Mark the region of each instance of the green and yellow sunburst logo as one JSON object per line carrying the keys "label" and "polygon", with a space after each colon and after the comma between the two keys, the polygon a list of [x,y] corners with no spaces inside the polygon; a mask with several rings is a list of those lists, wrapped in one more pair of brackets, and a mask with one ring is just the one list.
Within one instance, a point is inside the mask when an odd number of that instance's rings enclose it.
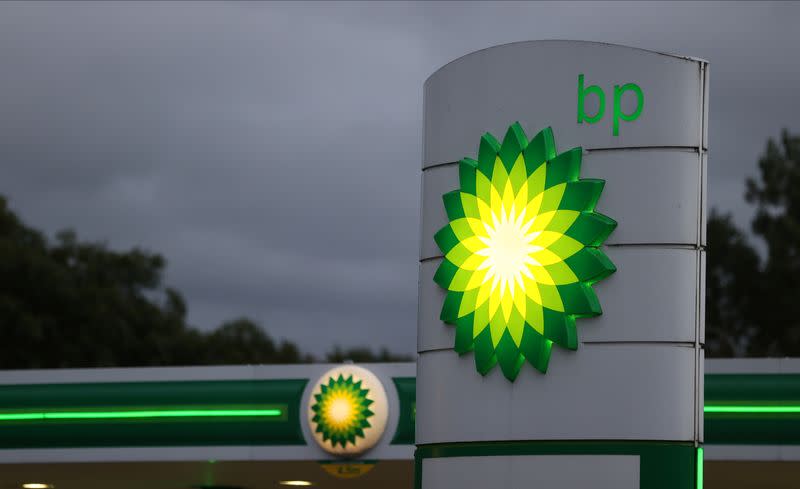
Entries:
{"label": "green and yellow sunburst logo", "polygon": [[320,433],[325,441],[329,441],[335,449],[338,443],[344,449],[348,443],[355,445],[357,438],[365,438],[364,430],[371,426],[368,420],[374,414],[368,407],[374,402],[366,397],[369,390],[362,387],[362,381],[354,381],[352,375],[345,378],[341,373],[337,378],[330,377],[327,383],[320,386],[321,392],[314,396],[316,402],[311,407],[315,414],[311,421],[316,425],[315,432]]}
{"label": "green and yellow sunburst logo", "polygon": [[386,392],[380,379],[372,372],[365,368],[350,364],[345,364],[333,368],[322,374],[318,380],[312,384],[307,396],[306,411],[310,435],[321,448],[331,454],[341,456],[354,456],[365,452],[377,444],[385,431],[389,409]]}
{"label": "green and yellow sunburst logo", "polygon": [[601,307],[591,286],[617,269],[599,247],[617,225],[615,221],[594,211],[604,185],[604,180],[579,178],[583,149],[576,148],[557,155],[551,128],[544,129],[529,142],[518,122],[509,128],[502,145],[488,132],[481,138],[477,161],[465,157],[459,164],[460,189],[444,194],[443,199],[449,223],[433,236],[444,257],[434,277],[435,282],[448,291],[442,308],[441,320],[456,326],[455,350],[461,354],[474,350],[477,370],[485,376],[498,362],[505,377],[513,382],[525,360],[541,372],[546,372],[553,342],[572,351],[578,346],[575,318],[601,315]]}

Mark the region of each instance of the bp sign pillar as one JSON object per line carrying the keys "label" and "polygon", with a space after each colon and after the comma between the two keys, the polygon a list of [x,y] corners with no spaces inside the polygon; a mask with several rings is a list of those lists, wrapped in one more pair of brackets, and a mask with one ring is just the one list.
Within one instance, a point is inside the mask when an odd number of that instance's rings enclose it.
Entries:
{"label": "bp sign pillar", "polygon": [[602,43],[559,41],[512,43],[475,52],[447,64],[428,79],[424,88],[424,135],[418,337],[416,484],[424,488],[552,487],[591,488],[696,488],[701,467],[703,385],[705,198],[708,84],[706,61]]}

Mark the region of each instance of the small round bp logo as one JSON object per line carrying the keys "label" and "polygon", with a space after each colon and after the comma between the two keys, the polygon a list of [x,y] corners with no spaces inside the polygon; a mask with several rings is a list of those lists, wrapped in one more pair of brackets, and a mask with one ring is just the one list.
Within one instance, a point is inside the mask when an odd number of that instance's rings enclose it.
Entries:
{"label": "small round bp logo", "polygon": [[375,445],[384,431],[388,415],[388,402],[384,388],[377,377],[366,369],[351,365],[345,365],[328,371],[319,379],[311,393],[308,411],[309,424],[313,437],[322,448],[330,453],[341,455],[355,455],[363,452]]}
{"label": "small round bp logo", "polygon": [[488,132],[481,139],[477,161],[465,157],[459,164],[459,189],[445,194],[443,200],[449,223],[433,236],[444,256],[433,280],[447,291],[440,319],[455,326],[455,351],[461,354],[474,350],[477,370],[485,375],[498,363],[505,377],[513,382],[525,360],[541,372],[546,372],[553,342],[571,351],[579,347],[574,319],[599,315],[602,311],[591,285],[614,272],[616,268],[600,247],[618,223],[594,210],[605,181],[579,178],[583,149],[575,148],[557,155],[552,131],[548,128],[541,131],[529,142],[521,126],[517,122],[509,128],[502,145]]}

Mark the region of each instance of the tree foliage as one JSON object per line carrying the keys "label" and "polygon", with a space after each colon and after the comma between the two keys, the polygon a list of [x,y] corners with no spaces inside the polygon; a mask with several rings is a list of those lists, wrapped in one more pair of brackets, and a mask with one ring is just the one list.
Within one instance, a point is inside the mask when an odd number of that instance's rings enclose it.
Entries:
{"label": "tree foliage", "polygon": [[400,355],[392,353],[383,347],[378,353],[373,353],[373,351],[367,348],[361,347],[352,348],[344,350],[337,345],[326,356],[327,361],[333,363],[339,363],[347,361],[360,362],[406,362],[414,360],[411,356],[405,355]]}
{"label": "tree foliage", "polygon": [[712,210],[707,226],[706,315],[706,346],[707,356],[738,356],[745,353],[758,329],[757,305],[761,280],[759,256],[741,231],[737,229],[729,214],[724,215]]}
{"label": "tree foliage", "polygon": [[[296,345],[288,341],[275,342],[258,324],[246,318],[231,320],[206,334],[188,326],[186,301],[177,290],[162,286],[162,277],[166,262],[161,256],[137,248],[124,252],[113,251],[103,244],[80,242],[73,231],[60,232],[52,243],[40,232],[25,225],[8,207],[5,198],[0,197],[0,369],[35,368],[294,363],[313,361],[313,357],[302,353]],[[386,352],[374,355],[367,349],[357,349],[359,361],[381,361],[392,356]]]}
{"label": "tree foliage", "polygon": [[763,258],[732,222],[729,216],[712,213],[708,223],[707,312],[707,356],[800,356],[800,137],[784,130],[779,141],[769,140],[765,152],[758,162],[758,176],[747,180],[746,200],[755,206],[755,216],[752,222],[752,232],[767,245]]}

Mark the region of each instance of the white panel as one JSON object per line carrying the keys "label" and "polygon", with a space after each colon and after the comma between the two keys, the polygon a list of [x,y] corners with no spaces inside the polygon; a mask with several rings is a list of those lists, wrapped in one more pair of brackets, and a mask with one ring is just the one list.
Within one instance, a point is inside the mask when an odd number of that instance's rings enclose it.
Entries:
{"label": "white panel", "polygon": [[710,68],[707,62],[703,64],[703,134],[703,148],[708,148],[708,132],[709,90],[709,70]]}
{"label": "white panel", "polygon": [[704,346],[705,343],[705,328],[706,306],[706,299],[705,295],[706,289],[706,274],[707,260],[705,251],[700,251],[699,282],[698,294],[699,308],[699,312],[698,316],[699,326],[698,331],[699,343]]}
{"label": "white panel", "polygon": [[[179,462],[215,460],[220,461],[249,461],[342,460],[327,454],[320,456],[318,450],[311,446],[208,446],[196,447],[192,446],[172,447],[122,447],[76,448],[12,449],[0,449],[0,464],[25,463],[43,464],[48,463],[126,462]],[[374,460],[413,460],[414,445],[391,445],[387,444],[371,451],[369,457]]]}
{"label": "white panel", "polygon": [[[0,385],[11,384],[50,384],[73,383],[112,382],[186,381],[217,380],[278,379],[305,379],[316,378],[326,370],[332,368],[335,364],[321,363],[317,364],[273,365],[221,366],[159,367],[107,368],[7,370],[0,372]],[[414,364],[409,362],[398,362],[394,363],[360,363],[359,365],[375,372],[380,376],[393,377],[406,377],[415,375]]]}
{"label": "white panel", "polygon": [[[199,367],[159,367],[113,368],[60,369],[15,370],[3,371],[0,377],[0,384],[50,384],[73,383],[113,382],[185,381],[204,380],[230,380],[251,379],[255,378],[255,366],[217,366],[211,367],[201,366]],[[272,371],[277,378],[302,378],[306,375],[306,371],[288,366],[274,366]],[[267,376],[262,378],[271,378]]]}
{"label": "white panel", "polygon": [[[595,210],[616,220],[619,224],[607,240],[606,244],[684,244],[697,245],[700,214],[700,157],[695,151],[619,150],[584,154],[581,178],[597,178],[605,180],[605,187]],[[441,253],[432,236],[448,222],[441,196],[459,187],[458,165],[454,164],[429,169],[423,172],[422,207],[421,258],[440,257]]]}
{"label": "white panel", "polygon": [[[444,66],[428,79],[424,88],[424,128],[423,167],[456,161],[475,152],[481,135],[488,130],[501,141],[510,123],[518,120],[530,137],[546,126],[552,126],[559,149],[582,145],[586,149],[655,146],[701,147],[703,132],[703,106],[700,61],[633,48],[597,43],[566,41],[532,41],[502,45],[471,53]],[[612,134],[614,86],[633,82],[642,89],[644,97],[643,109],[638,119],[631,122],[621,122],[618,137]],[[578,78],[583,73],[585,86],[596,85],[604,91],[605,117],[595,124],[577,123]],[[630,99],[622,98],[622,109],[631,114],[635,105],[633,94],[629,93]],[[590,95],[586,98],[587,112],[593,115],[597,97]]]}
{"label": "white panel", "polygon": [[696,405],[697,427],[698,432],[697,437],[699,443],[704,443],[704,408],[705,364],[705,358],[703,349],[698,348],[697,355],[698,355],[697,382],[697,401]]}
{"label": "white panel", "polygon": [[[600,317],[577,319],[578,337],[581,342],[683,342],[693,344],[696,340],[698,314],[697,310],[698,262],[699,250],[671,248],[630,247],[608,247],[604,249],[617,268],[617,272],[593,286],[603,310]],[[432,280],[441,258],[421,262],[419,291],[418,352],[454,347],[454,327],[443,323],[439,318],[445,291]]]}
{"label": "white panel", "polygon": [[434,234],[448,223],[442,197],[446,193],[459,188],[458,171],[457,165],[448,165],[426,170],[422,173],[420,249],[420,259],[424,259],[437,256],[441,256],[441,252],[433,239]]}
{"label": "white panel", "polygon": [[504,488],[512,489],[534,487],[583,489],[639,489],[639,456],[621,455],[517,455],[513,456],[468,457],[455,457],[424,459],[422,463],[422,487],[427,489]]}
{"label": "white panel", "polygon": [[695,351],[693,347],[658,345],[591,345],[582,345],[576,353],[554,347],[547,374],[542,374],[526,364],[514,383],[509,382],[497,366],[484,377],[475,370],[473,353],[461,356],[449,350],[423,353],[418,358],[416,439],[418,444],[470,441],[518,440],[657,440],[694,441],[695,393]]}
{"label": "white panel", "polygon": [[583,157],[581,178],[596,178],[605,180],[604,189],[596,207],[597,211],[618,221],[618,226],[605,242],[609,244],[699,244],[698,229],[700,190],[699,174],[701,159],[697,152],[674,150],[623,150],[614,151],[591,152]]}
{"label": "white panel", "polygon": [[700,220],[700,230],[701,240],[700,244],[703,246],[707,246],[707,222],[708,206],[707,208],[708,193],[707,180],[708,176],[707,153],[703,151],[701,162],[702,160],[701,197]]}
{"label": "white panel", "polygon": [[440,349],[453,349],[455,334],[455,328],[442,322],[439,318],[446,291],[433,282],[434,274],[442,259],[435,259],[420,263],[419,284],[419,295],[417,329],[417,351],[422,352]]}

